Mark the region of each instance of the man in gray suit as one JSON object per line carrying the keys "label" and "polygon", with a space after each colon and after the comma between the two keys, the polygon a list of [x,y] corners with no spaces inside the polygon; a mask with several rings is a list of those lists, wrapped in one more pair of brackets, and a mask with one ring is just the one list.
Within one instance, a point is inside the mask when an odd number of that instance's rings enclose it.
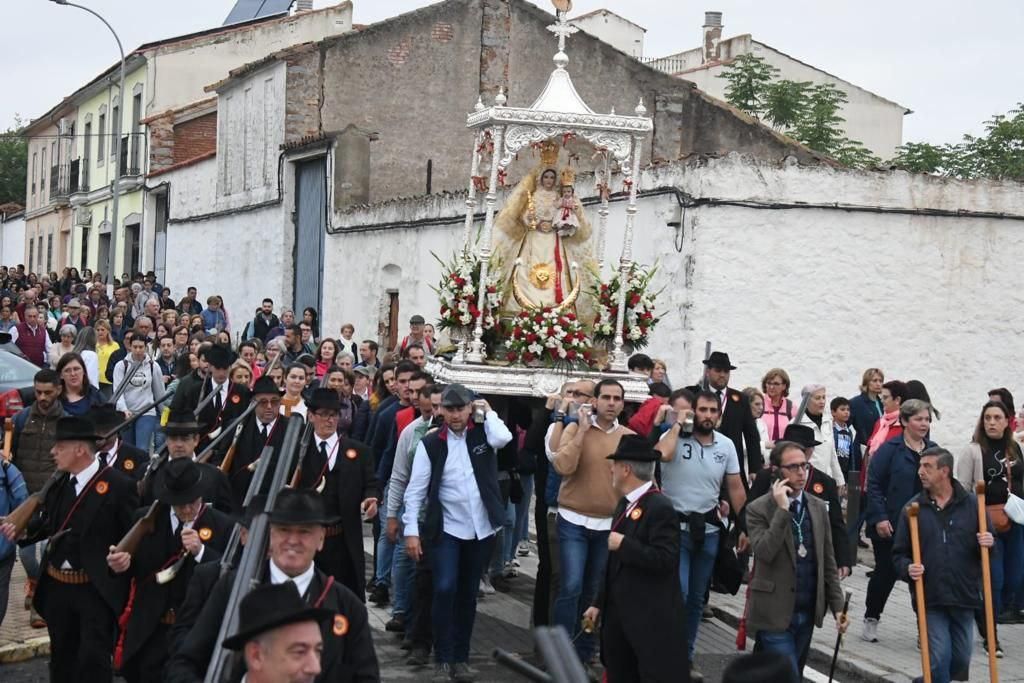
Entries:
{"label": "man in gray suit", "polygon": [[750,583],[748,629],[757,636],[755,651],[774,651],[787,655],[801,679],[815,625],[821,626],[827,607],[835,615],[838,629],[844,633],[848,620],[842,613],[843,597],[832,547],[831,528],[826,504],[813,495],[805,495],[809,467],[803,446],[789,441],[779,441],[771,451],[770,461],[775,477],[769,494],[764,495],[747,505],[747,525],[755,566]]}

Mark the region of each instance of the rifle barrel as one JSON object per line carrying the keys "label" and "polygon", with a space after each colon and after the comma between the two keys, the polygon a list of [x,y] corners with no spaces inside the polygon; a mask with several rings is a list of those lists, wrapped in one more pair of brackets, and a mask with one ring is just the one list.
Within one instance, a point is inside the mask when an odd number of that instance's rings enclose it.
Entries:
{"label": "rifle barrel", "polygon": [[134,412],[131,418],[126,419],[114,428],[100,435],[102,441],[118,433],[128,426],[135,422],[137,419],[173,396],[173,392],[165,392],[160,398],[148,404],[139,410]]}
{"label": "rifle barrel", "polygon": [[118,400],[126,389],[129,383],[144,361],[133,361],[129,369],[125,374],[117,388],[112,395],[111,399],[108,403],[115,406]]}
{"label": "rifle barrel", "polygon": [[229,434],[234,434],[234,441],[238,440],[243,422],[255,409],[256,405],[255,401],[252,401],[245,411],[218,434],[196,457],[197,462],[206,462],[209,458],[214,448]]}

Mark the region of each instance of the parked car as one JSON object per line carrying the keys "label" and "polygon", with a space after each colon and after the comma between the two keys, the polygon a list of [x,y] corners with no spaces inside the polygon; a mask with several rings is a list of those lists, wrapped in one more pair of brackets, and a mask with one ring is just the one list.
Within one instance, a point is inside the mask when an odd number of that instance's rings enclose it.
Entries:
{"label": "parked car", "polygon": [[31,404],[34,400],[33,378],[40,368],[27,360],[17,347],[10,342],[10,335],[6,333],[0,333],[0,418],[5,419],[12,416],[26,406]]}

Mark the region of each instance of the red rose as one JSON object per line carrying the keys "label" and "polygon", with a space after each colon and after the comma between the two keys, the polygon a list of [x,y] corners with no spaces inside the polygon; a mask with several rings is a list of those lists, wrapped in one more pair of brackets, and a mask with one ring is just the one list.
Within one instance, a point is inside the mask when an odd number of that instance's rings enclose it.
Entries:
{"label": "red rose", "polygon": [[542,323],[543,321],[543,315],[539,314],[535,316],[534,317],[534,322],[538,324]]}
{"label": "red rose", "polygon": [[516,360],[517,354],[513,351],[509,351],[506,357],[508,361],[512,362]]}
{"label": "red rose", "polygon": [[637,306],[640,302],[641,298],[639,294],[633,294],[630,299],[630,306],[634,306],[633,307]]}
{"label": "red rose", "polygon": [[525,352],[522,357],[524,362],[530,362],[534,360],[534,355],[530,352]]}
{"label": "red rose", "polygon": [[[532,344],[538,340],[538,335],[531,332],[526,335],[526,340],[528,344]],[[521,331],[517,329],[517,333]]]}
{"label": "red rose", "polygon": [[576,321],[577,318],[575,314],[570,312],[566,314],[566,318],[571,321]]}
{"label": "red rose", "polygon": [[576,359],[577,355],[577,351],[571,349],[566,352],[566,357],[568,360],[572,360]]}

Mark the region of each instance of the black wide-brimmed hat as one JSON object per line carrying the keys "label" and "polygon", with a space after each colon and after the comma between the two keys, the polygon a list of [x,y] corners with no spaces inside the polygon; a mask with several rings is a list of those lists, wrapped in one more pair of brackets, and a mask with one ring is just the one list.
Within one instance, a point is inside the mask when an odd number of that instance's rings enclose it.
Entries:
{"label": "black wide-brimmed hat", "polygon": [[186,505],[201,497],[202,468],[189,458],[178,458],[167,461],[157,472],[154,484],[154,496],[162,503],[169,505]]}
{"label": "black wide-brimmed hat", "polygon": [[610,460],[620,460],[638,462],[652,462],[657,461],[660,457],[660,453],[653,448],[647,439],[639,435],[624,435],[621,439],[615,452],[606,457]]}
{"label": "black wide-brimmed hat", "polygon": [[71,416],[67,416],[57,419],[56,428],[55,441],[81,441],[94,442],[98,440],[95,427],[92,421],[85,417]]}
{"label": "black wide-brimmed hat", "polygon": [[285,625],[309,621],[315,622],[320,625],[335,616],[332,610],[308,606],[300,595],[294,582],[287,581],[280,584],[264,584],[256,587],[242,599],[239,609],[239,631],[222,641],[223,647],[232,650],[242,649],[246,643],[263,633]]}
{"label": "black wide-brimmed hat", "polygon": [[188,411],[172,411],[164,428],[165,434],[169,436],[186,436],[194,434],[199,434],[202,430],[201,426],[196,420],[192,412]]}
{"label": "black wide-brimmed hat", "polygon": [[816,440],[813,428],[805,424],[789,423],[784,432],[783,440],[795,442],[804,448],[812,448],[823,443]]}
{"label": "black wide-brimmed hat", "polygon": [[339,412],[341,408],[339,395],[335,390],[324,388],[315,388],[307,400],[306,404],[308,412],[314,412],[318,410],[328,410],[334,412]]}
{"label": "black wide-brimmed hat", "polygon": [[293,489],[283,489],[278,495],[273,508],[269,513],[269,522],[274,525],[315,525],[332,526],[339,522],[338,518],[327,516],[321,497],[312,491]]}
{"label": "black wide-brimmed hat", "polygon": [[114,429],[124,421],[124,414],[116,409],[114,405],[108,403],[93,405],[88,414],[88,418],[92,420],[95,426],[96,431],[102,434]]}
{"label": "black wide-brimmed hat", "polygon": [[736,366],[732,365],[729,357],[727,353],[718,351],[713,351],[703,363],[705,366],[713,368],[735,370]]}
{"label": "black wide-brimmed hat", "polygon": [[255,381],[251,392],[253,396],[261,394],[271,394],[279,396],[283,394],[282,390],[278,387],[271,377],[264,375]]}

